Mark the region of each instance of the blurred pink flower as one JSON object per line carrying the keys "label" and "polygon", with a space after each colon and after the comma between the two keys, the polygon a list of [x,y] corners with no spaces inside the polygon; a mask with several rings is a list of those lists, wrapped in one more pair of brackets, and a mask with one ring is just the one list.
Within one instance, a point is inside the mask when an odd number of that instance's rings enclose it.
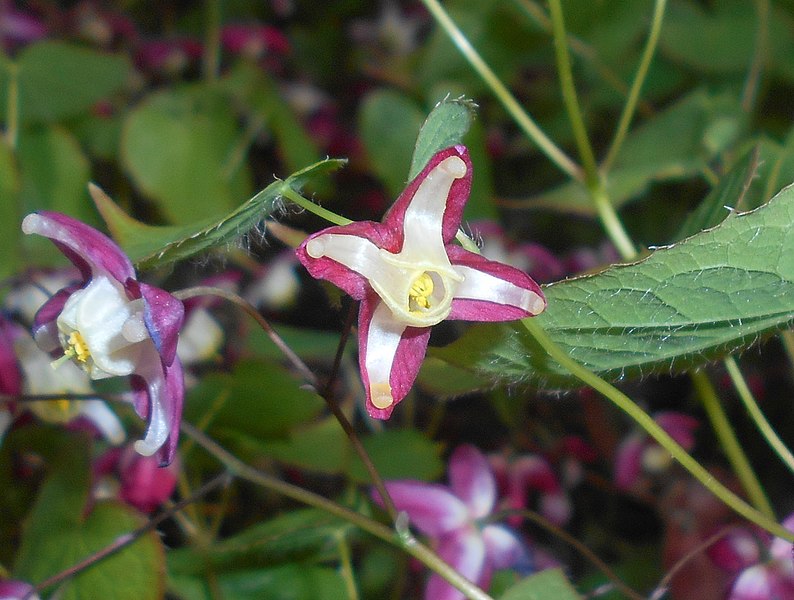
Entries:
{"label": "blurred pink flower", "polygon": [[[569,521],[571,514],[571,503],[556,474],[547,460],[539,455],[525,454],[508,458],[501,454],[493,454],[488,457],[501,492],[505,498],[505,503],[501,508],[515,510],[529,509],[530,494],[537,493],[539,498],[538,512],[554,524],[562,526]],[[524,521],[520,513],[508,516],[508,522],[513,526],[518,526]]]}
{"label": "blurred pink flower", "polygon": [[[494,509],[496,500],[496,481],[486,458],[476,447],[469,445],[458,446],[450,457],[448,470],[449,486],[410,480],[388,481],[386,487],[398,511],[407,513],[410,523],[434,541],[437,552],[442,559],[468,579],[483,588],[488,587],[493,571],[517,566],[524,569],[529,563],[529,557],[524,546],[514,533],[504,526],[488,523],[487,519]],[[462,600],[464,595],[434,572],[430,577],[425,592],[425,600]],[[382,505],[382,501],[376,491],[372,491],[374,500]]]}
{"label": "blurred pink flower", "polygon": [[[630,433],[619,446],[615,460],[614,473],[615,484],[621,489],[629,491],[640,481],[642,474],[656,476],[667,470],[671,465],[673,460],[669,453],[655,442],[652,438],[643,431]],[[695,446],[695,431],[699,426],[698,420],[691,416],[677,412],[670,411],[657,413],[653,415],[654,420],[680,445],[688,452]]]}

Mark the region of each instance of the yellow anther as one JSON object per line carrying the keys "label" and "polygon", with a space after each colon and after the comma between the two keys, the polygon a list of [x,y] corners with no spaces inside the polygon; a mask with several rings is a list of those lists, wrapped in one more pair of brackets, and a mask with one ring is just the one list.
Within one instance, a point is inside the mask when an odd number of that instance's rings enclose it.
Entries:
{"label": "yellow anther", "polygon": [[65,353],[73,357],[78,361],[85,364],[91,356],[91,354],[85,341],[80,333],[76,331],[70,333],[67,341],[69,346]]}
{"label": "yellow anther", "polygon": [[409,291],[409,302],[411,301],[421,308],[426,309],[430,308],[430,303],[429,298],[432,294],[434,290],[434,284],[430,275],[426,272],[424,272],[413,282]]}

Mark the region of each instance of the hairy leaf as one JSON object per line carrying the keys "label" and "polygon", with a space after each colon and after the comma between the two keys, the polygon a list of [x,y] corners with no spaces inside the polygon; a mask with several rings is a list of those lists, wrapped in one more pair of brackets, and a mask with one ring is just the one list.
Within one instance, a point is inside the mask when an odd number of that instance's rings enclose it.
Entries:
{"label": "hairy leaf", "polygon": [[252,229],[272,212],[275,201],[280,197],[286,185],[298,191],[313,177],[326,174],[342,166],[347,161],[336,159],[326,159],[295,173],[283,181],[279,180],[266,187],[236,209],[221,218],[213,218],[182,226],[151,226],[136,220],[129,216],[105,194],[94,185],[91,189],[92,196],[113,237],[137,265],[143,269],[185,259],[215,247],[233,243]]}
{"label": "hairy leaf", "polygon": [[[794,318],[794,187],[789,186],[763,207],[747,213],[732,213],[717,227],[700,233],[676,245],[659,249],[635,264],[614,266],[596,275],[572,279],[548,286],[545,290],[549,308],[535,319],[570,356],[604,377],[615,379],[694,365],[751,343],[762,333],[787,326]],[[432,355],[485,376],[488,380],[515,381],[526,380],[550,386],[569,387],[579,384],[558,364],[547,357],[518,322],[508,324],[475,326],[451,346],[431,351]]]}

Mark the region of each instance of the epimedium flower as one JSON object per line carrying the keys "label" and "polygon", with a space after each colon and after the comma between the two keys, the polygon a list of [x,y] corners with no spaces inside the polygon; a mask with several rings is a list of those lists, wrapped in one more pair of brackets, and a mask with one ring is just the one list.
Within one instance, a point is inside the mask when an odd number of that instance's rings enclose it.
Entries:
{"label": "epimedium flower", "polygon": [[35,593],[35,588],[28,583],[16,580],[5,579],[0,581],[0,600],[21,600],[25,598],[28,600],[40,600],[40,596]]}
{"label": "epimedium flower", "polygon": [[388,419],[395,407],[407,394],[416,378],[427,348],[431,327],[446,319],[481,321],[506,321],[539,314],[547,305],[539,285],[519,269],[490,260],[453,243],[471,187],[472,167],[466,147],[458,145],[438,152],[399,197],[380,223],[365,221],[327,228],[308,237],[297,250],[298,257],[313,277],[328,280],[361,302],[359,317],[359,363],[367,398],[367,410],[373,418]]}
{"label": "epimedium flower", "polygon": [[21,226],[25,233],[41,235],[50,239],[79,270],[82,278],[79,283],[61,289],[39,309],[33,324],[34,337],[42,350],[61,356],[60,361],[71,360],[87,372],[92,380],[116,376],[130,376],[133,389],[133,401],[136,412],[149,423],[145,438],[134,445],[139,454],[150,456],[156,454],[162,465],[169,464],[175,453],[184,394],[184,383],[181,362],[176,356],[178,333],[183,321],[184,307],[180,301],[165,291],[137,280],[132,263],[119,247],[105,235],[85,224],[63,214],[43,211],[26,216]]}
{"label": "epimedium flower", "polygon": [[[497,492],[496,482],[487,459],[477,448],[471,445],[461,445],[450,456],[448,469],[449,487],[438,484],[409,480],[386,481],[385,486],[397,510],[407,513],[410,523],[434,541],[439,556],[461,574],[481,587],[487,587],[494,570],[518,566],[523,568],[529,565],[530,559],[524,546],[509,528],[486,522],[495,507]],[[426,600],[463,600],[465,595],[435,573],[430,576],[425,593]],[[381,504],[380,496],[373,490],[373,498]]]}

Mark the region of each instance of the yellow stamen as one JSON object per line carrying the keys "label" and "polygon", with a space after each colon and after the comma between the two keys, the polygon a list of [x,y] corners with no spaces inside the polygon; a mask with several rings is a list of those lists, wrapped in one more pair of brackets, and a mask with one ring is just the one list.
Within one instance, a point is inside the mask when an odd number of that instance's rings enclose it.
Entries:
{"label": "yellow stamen", "polygon": [[429,298],[432,294],[434,290],[434,284],[430,275],[426,272],[424,272],[413,282],[409,291],[409,305],[411,302],[424,309],[430,308],[430,303]]}
{"label": "yellow stamen", "polygon": [[69,348],[78,362],[86,363],[91,356],[91,354],[85,341],[80,333],[76,331],[70,333],[68,340]]}

